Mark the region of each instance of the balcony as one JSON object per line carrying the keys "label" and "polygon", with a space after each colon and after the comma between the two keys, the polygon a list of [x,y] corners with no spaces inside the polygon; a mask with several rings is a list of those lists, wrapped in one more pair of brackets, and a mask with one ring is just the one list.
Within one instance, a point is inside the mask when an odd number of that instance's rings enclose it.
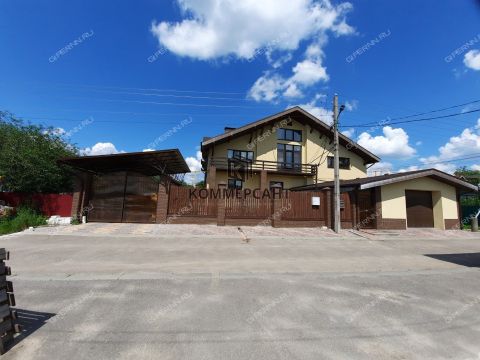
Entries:
{"label": "balcony", "polygon": [[[281,174],[298,175],[306,175],[315,176],[317,172],[318,165],[314,164],[294,164],[290,163],[280,162],[261,160],[243,160],[246,164],[248,161],[251,170],[256,171],[266,170],[268,172],[273,172]],[[215,157],[209,159],[209,165],[214,166],[219,170],[228,170],[229,159],[225,157]]]}

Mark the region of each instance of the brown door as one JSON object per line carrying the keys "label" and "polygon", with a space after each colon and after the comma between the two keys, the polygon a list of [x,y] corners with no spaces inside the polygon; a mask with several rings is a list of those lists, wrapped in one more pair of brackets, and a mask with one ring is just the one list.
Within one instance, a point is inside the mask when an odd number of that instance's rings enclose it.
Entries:
{"label": "brown door", "polygon": [[369,190],[365,190],[357,192],[358,212],[358,221],[356,225],[357,227],[362,228],[371,229],[375,228],[375,220],[376,222],[375,213],[375,203],[373,199],[373,192]]}
{"label": "brown door", "polygon": [[122,222],[155,223],[156,219],[156,209],[157,203],[158,183],[150,177],[134,173],[117,172],[95,176],[92,181],[89,205],[91,209],[88,213],[87,217],[88,221],[95,222],[112,222],[117,223]]}
{"label": "brown door", "polygon": [[125,189],[125,198],[122,222],[147,223],[156,223],[156,217],[157,197],[158,189],[158,183],[150,177],[129,173],[127,177],[127,181]]}
{"label": "brown door", "polygon": [[121,222],[123,209],[126,172],[116,172],[102,175],[97,175],[93,177],[92,182],[89,207],[91,208],[87,215],[88,221],[95,222]]}
{"label": "brown door", "polygon": [[405,190],[406,201],[407,221],[407,227],[433,227],[434,225],[433,213],[432,198],[432,193],[429,191],[421,191]]}

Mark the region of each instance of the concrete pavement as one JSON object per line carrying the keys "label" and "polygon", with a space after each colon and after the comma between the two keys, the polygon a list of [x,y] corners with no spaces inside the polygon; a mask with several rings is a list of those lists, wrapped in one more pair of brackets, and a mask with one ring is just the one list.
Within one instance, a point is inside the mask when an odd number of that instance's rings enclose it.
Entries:
{"label": "concrete pavement", "polygon": [[480,310],[480,239],[401,240],[393,238],[370,240],[353,235],[347,238],[318,238],[313,237],[276,239],[270,236],[252,236],[246,228],[247,240],[234,228],[223,228],[231,231],[222,235],[173,236],[168,234],[125,236],[90,234],[86,236],[40,231],[0,238],[1,247],[10,249],[15,293],[27,334],[5,355],[5,359],[334,359],[344,358],[365,359],[480,359],[480,322],[476,316]]}

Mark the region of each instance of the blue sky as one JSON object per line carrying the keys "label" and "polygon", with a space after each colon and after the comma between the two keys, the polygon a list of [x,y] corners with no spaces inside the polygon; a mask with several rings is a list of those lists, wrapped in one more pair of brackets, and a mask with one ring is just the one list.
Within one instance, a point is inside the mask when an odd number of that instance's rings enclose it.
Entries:
{"label": "blue sky", "polygon": [[[342,130],[383,158],[375,171],[394,171],[424,167],[437,167],[448,172],[462,165],[480,169],[480,133],[477,128],[480,112],[422,122],[388,125],[390,119],[480,100],[480,4],[475,0],[369,1],[350,1],[278,0],[274,1],[166,0],[114,1],[0,0],[0,108],[32,122],[60,128],[70,140],[90,154],[120,151],[141,151],[148,148],[179,148],[195,171],[199,166],[197,152],[201,137],[220,134],[225,126],[238,126],[282,110],[291,105],[300,105],[329,122],[332,97],[335,92],[348,110],[341,115]],[[479,109],[480,102],[429,115],[434,116]],[[363,123],[377,124],[369,128],[351,127]]]}

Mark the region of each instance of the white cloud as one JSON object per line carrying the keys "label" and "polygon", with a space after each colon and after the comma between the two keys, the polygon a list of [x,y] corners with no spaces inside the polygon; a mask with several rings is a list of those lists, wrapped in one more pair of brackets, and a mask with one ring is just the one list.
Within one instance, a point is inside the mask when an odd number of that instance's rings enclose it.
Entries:
{"label": "white cloud", "polygon": [[109,142],[104,142],[106,143],[98,142],[100,143],[96,143],[93,147],[87,147],[80,152],[84,155],[106,155],[111,154],[122,153],[125,151],[118,151],[114,144]]}
{"label": "white cloud", "polygon": [[341,132],[344,135],[350,138],[352,138],[352,137],[355,133],[355,129],[353,128],[349,128],[351,129],[347,129]]}
{"label": "white cloud", "polygon": [[43,134],[51,134],[57,136],[62,136],[66,134],[66,130],[60,127],[55,127],[57,128],[53,128],[46,130],[43,131]]}
{"label": "white cloud", "polygon": [[385,174],[392,173],[393,167],[393,165],[389,162],[378,162],[371,166],[367,171],[367,175],[370,176],[384,175]]}
{"label": "white cloud", "polygon": [[189,168],[192,173],[189,173],[185,174],[185,176],[184,181],[189,184],[195,184],[203,180],[204,175],[201,171],[202,167],[201,162],[202,158],[202,154],[201,151],[197,151],[195,157],[187,157],[185,160]]}
{"label": "white cloud", "polygon": [[148,148],[146,149],[141,150],[144,152],[148,152],[155,151],[155,149]]}
{"label": "white cloud", "polygon": [[201,171],[202,165],[201,166],[202,155],[201,151],[197,151],[195,157],[187,157],[185,160],[187,164],[189,167],[190,171]]}
{"label": "white cloud", "polygon": [[476,70],[480,70],[480,50],[470,50],[465,54],[464,58],[464,62],[465,66],[471,69]]}
{"label": "white cloud", "polygon": [[[326,99],[325,95],[321,94],[317,94],[310,102],[304,104],[300,104],[296,105],[302,108],[320,120],[330,125],[333,123],[333,112],[330,110],[317,103]],[[287,108],[294,106],[295,105],[289,105]]]}
{"label": "white cloud", "polygon": [[409,145],[409,135],[401,128],[393,128],[389,126],[385,126],[383,129],[383,135],[373,136],[367,132],[363,132],[358,139],[358,144],[380,157],[401,158],[411,157],[415,154],[416,150]]}
{"label": "white cloud", "polygon": [[437,155],[421,158],[420,161],[427,167],[433,167],[443,171],[451,173],[458,167],[455,163],[455,159],[463,157],[480,152],[480,119],[478,119],[476,125],[472,128],[465,128],[460,135],[451,137],[448,142],[439,148],[439,154]]}
{"label": "white cloud", "polygon": [[276,100],[282,96],[288,98],[303,96],[302,90],[320,82],[327,82],[329,78],[326,67],[323,66],[323,60],[324,54],[322,47],[327,43],[327,37],[323,35],[318,37],[314,43],[310,44],[305,52],[305,58],[292,67],[292,73],[290,77],[286,78],[270,71],[265,72],[253,85],[249,91],[248,96],[257,101],[272,101]]}
{"label": "white cloud", "polygon": [[415,171],[420,169],[420,167],[416,165],[410,165],[412,166],[407,166],[409,167],[399,169],[398,172],[403,173],[401,172]]}
{"label": "white cloud", "polygon": [[474,164],[470,166],[471,170],[480,171],[480,165],[476,164]]}
{"label": "white cloud", "polygon": [[346,101],[345,103],[345,107],[347,111],[353,111],[357,109],[358,107],[359,101],[357,100],[353,100],[349,101]]}
{"label": "white cloud", "polygon": [[[271,76],[268,72],[256,80],[249,93],[250,97],[257,101],[271,101],[275,99],[279,96],[281,91],[285,89],[284,79],[277,75]],[[289,93],[293,93],[290,90]]]}
{"label": "white cloud", "polygon": [[283,51],[291,51],[297,49],[300,42],[328,30],[338,36],[353,33],[354,29],[347,25],[345,21],[345,15],[353,6],[349,3],[342,3],[338,5],[332,5],[330,0],[301,0],[297,1],[287,0],[244,0],[240,1],[208,0],[201,1],[195,0],[176,0],[184,16],[184,20],[177,22],[153,22],[151,30],[161,45],[176,55],[189,57],[202,60],[208,60],[233,55],[239,58],[250,59],[261,49],[267,49],[262,52]]}

